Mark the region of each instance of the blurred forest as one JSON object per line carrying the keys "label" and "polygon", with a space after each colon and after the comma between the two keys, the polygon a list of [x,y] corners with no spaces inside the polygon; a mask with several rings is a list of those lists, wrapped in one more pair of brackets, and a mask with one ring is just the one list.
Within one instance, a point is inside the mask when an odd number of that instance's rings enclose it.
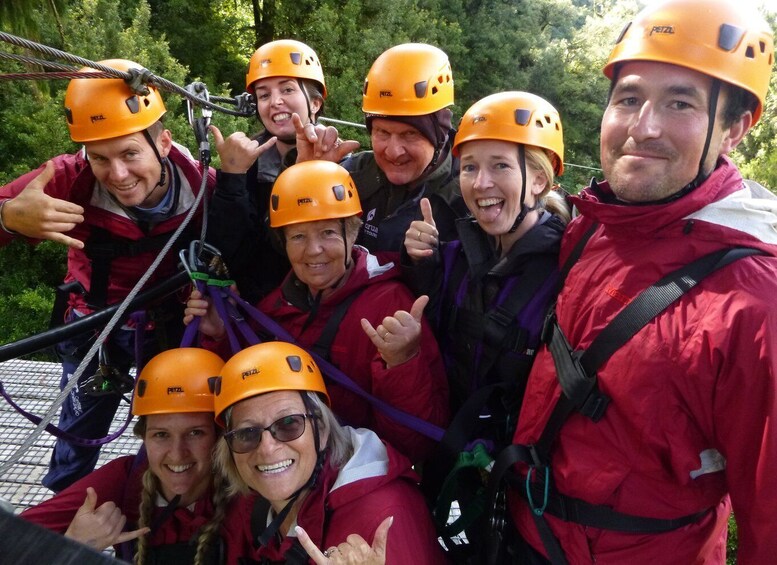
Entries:
{"label": "blurred forest", "polygon": [[[642,4],[635,0],[319,0],[3,0],[0,4],[0,30],[89,59],[124,58],[135,60],[163,78],[182,86],[194,81],[204,81],[212,95],[236,95],[243,91],[248,59],[258,45],[278,38],[296,38],[313,46],[322,61],[329,90],[324,116],[361,123],[361,85],[372,61],[389,46],[410,41],[432,43],[450,54],[456,89],[455,121],[477,99],[500,90],[527,90],[545,97],[559,109],[564,123],[567,168],[561,184],[574,193],[599,173],[598,130],[609,83],[600,70],[619,31]],[[55,155],[78,149],[69,139],[62,110],[66,81],[4,81],[0,81],[0,184],[9,181]],[[46,328],[54,287],[63,278],[65,250],[48,242],[33,248],[18,242],[0,251],[0,337],[4,343]],[[773,72],[771,94],[762,120],[733,156],[746,176],[774,189],[777,183],[777,74]],[[169,112],[166,122],[176,140],[195,152],[196,146],[180,95],[165,94]],[[259,129],[258,121],[215,113],[212,121],[226,133],[238,130],[254,133]],[[0,74],[40,70],[1,58]],[[369,143],[363,129],[344,127],[341,136]],[[0,51],[21,54],[22,50],[4,42]],[[774,29],[776,18],[773,12],[767,15]]]}

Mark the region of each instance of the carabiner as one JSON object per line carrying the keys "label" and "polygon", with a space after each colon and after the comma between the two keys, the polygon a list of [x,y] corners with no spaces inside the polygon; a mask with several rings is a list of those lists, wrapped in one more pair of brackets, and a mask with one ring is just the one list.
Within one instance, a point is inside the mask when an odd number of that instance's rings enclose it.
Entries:
{"label": "carabiner", "polygon": [[544,483],[544,489],[542,506],[538,508],[534,502],[531,491],[531,480],[532,472],[537,467],[530,466],[527,473],[526,482],[526,491],[528,503],[533,513],[537,516],[542,516],[544,513],[547,506],[549,495],[549,469],[547,466],[543,467],[545,472]]}

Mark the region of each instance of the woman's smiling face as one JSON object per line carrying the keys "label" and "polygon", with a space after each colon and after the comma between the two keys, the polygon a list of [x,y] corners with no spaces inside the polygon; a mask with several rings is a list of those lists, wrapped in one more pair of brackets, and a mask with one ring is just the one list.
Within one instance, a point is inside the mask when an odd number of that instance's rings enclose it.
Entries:
{"label": "woman's smiling face", "polygon": [[[280,511],[285,505],[289,498],[305,484],[313,474],[317,461],[313,426],[309,418],[305,422],[305,429],[300,437],[288,442],[277,441],[266,429],[262,434],[259,445],[247,453],[232,453],[239,475],[247,484],[270,502],[276,511]],[[275,391],[246,399],[235,404],[232,410],[230,422],[230,430],[252,427],[265,428],[284,416],[295,414],[306,414],[307,410],[298,391]],[[326,445],[326,434],[322,432],[320,444]]]}
{"label": "woman's smiling face", "polygon": [[180,506],[187,506],[198,500],[207,490],[212,480],[212,451],[217,439],[213,412],[197,412],[195,413],[153,414],[147,416],[144,441],[150,469],[159,479],[163,497],[169,501],[177,495],[181,495]]}

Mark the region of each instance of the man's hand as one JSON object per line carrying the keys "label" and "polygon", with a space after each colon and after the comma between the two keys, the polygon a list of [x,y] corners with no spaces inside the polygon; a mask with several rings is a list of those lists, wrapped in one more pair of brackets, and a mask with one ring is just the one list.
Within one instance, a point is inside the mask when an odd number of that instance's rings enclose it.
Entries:
{"label": "man's hand", "polygon": [[54,167],[52,162],[48,161],[43,171],[31,181],[27,185],[17,196],[7,201],[2,210],[4,224],[8,229],[30,238],[52,240],[80,250],[84,247],[84,243],[65,234],[84,221],[84,209],[80,206],[71,202],[51,197],[44,192],[45,187],[54,175]]}
{"label": "man's hand", "polygon": [[294,113],[291,118],[296,130],[297,163],[312,160],[325,160],[339,163],[345,156],[359,148],[359,142],[351,140],[345,141],[339,139],[337,128],[310,123],[304,124],[298,114]]}
{"label": "man's hand", "polygon": [[423,220],[416,220],[412,221],[405,235],[404,245],[407,252],[412,261],[416,262],[428,257],[432,256],[439,243],[439,233],[433,218],[431,204],[428,198],[422,198],[420,204]]}

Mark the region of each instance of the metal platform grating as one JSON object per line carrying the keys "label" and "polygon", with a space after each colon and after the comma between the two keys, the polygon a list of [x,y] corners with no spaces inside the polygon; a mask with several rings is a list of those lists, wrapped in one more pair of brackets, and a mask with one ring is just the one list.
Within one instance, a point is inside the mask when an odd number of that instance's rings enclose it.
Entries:
{"label": "metal platform grating", "polygon": [[[60,367],[58,363],[14,359],[0,364],[0,379],[10,397],[25,410],[42,417],[59,394]],[[10,502],[18,513],[49,498],[53,493],[39,483],[46,472],[54,439],[45,431],[22,456],[18,462],[0,477],[0,498]],[[0,464],[7,462],[34,430],[36,426],[20,414],[0,397]],[[119,456],[136,453],[141,442],[131,434],[131,424],[122,436],[102,447],[98,467]],[[128,405],[122,401],[112,426],[111,432],[119,429],[126,419]],[[57,424],[56,417],[52,423]]]}

